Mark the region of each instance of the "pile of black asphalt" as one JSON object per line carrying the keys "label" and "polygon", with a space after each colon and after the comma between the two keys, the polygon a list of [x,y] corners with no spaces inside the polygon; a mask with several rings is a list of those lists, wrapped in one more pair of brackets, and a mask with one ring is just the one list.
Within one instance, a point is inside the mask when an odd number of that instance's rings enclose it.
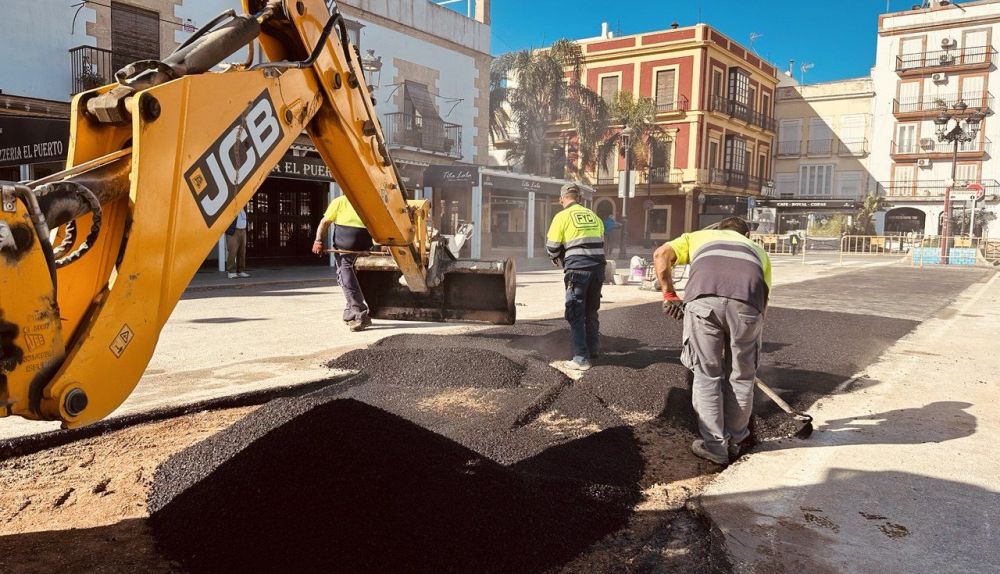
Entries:
{"label": "pile of black asphalt", "polygon": [[[717,472],[720,467],[697,459],[684,447],[665,454],[656,442],[686,444],[698,434],[686,369],[679,364],[680,324],[663,316],[656,302],[601,312],[602,350],[594,368],[574,382],[549,364],[569,356],[568,332],[563,320],[530,321],[458,336],[397,335],[333,360],[329,366],[360,370],[355,382],[269,403],[226,430],[169,458],[156,472],[149,501],[150,525],[160,551],[188,572],[553,572],[603,539],[624,536],[642,490],[655,483]],[[894,268],[850,273],[859,315],[847,299],[842,310],[810,310],[807,299],[822,296],[825,279],[785,288],[767,313],[760,376],[801,411],[876,360],[881,352],[983,275],[973,273],[948,275]],[[651,547],[666,541],[631,541],[656,567],[646,571],[725,571],[724,563],[694,554],[686,562],[673,564]],[[755,424],[762,439],[795,430],[784,414],[760,394],[755,402]],[[886,305],[884,314],[868,313],[867,293],[884,288],[920,295],[935,303],[915,312],[913,296],[878,297]],[[690,540],[709,540],[708,525],[686,528]],[[661,519],[667,525],[679,515],[663,514]]]}

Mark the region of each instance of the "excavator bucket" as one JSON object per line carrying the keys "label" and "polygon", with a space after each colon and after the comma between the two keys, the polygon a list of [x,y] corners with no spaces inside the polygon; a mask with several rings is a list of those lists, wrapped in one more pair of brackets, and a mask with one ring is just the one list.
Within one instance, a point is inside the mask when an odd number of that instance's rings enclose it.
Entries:
{"label": "excavator bucket", "polygon": [[401,273],[391,257],[368,256],[357,259],[355,269],[371,315],[376,318],[413,321],[467,321],[509,325],[515,323],[516,313],[515,299],[516,285],[515,266],[513,260],[500,261],[456,260],[441,263],[438,272],[440,281],[426,292],[420,293],[412,291],[401,281]]}

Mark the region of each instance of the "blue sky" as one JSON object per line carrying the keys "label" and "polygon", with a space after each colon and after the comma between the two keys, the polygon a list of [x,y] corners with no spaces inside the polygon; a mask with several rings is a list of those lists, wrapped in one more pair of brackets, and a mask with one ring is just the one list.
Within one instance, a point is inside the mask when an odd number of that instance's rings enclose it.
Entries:
{"label": "blue sky", "polygon": [[[874,62],[878,15],[886,11],[887,0],[492,0],[492,51],[497,54],[512,50],[544,46],[559,38],[575,39],[599,35],[601,21],[607,21],[611,29],[624,35],[668,28],[674,20],[682,26],[703,22],[713,26],[745,46],[749,46],[750,33],[762,34],[752,45],[760,55],[783,70],[787,68],[789,59],[795,59],[795,78],[800,78],[799,66],[805,61],[814,65],[804,79],[809,83],[867,75]],[[922,0],[888,0],[890,11],[906,10]],[[466,8],[464,1],[448,6],[463,12]]]}

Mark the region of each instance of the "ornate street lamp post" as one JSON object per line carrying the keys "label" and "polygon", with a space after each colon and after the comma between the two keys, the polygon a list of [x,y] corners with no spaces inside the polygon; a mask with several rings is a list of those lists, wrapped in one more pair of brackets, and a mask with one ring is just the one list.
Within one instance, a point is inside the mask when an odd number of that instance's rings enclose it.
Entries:
{"label": "ornate street lamp post", "polygon": [[630,185],[631,159],[630,149],[631,149],[630,141],[633,134],[631,127],[626,127],[620,132],[621,144],[624,150],[625,157],[624,190],[622,201],[621,228],[620,236],[619,257],[627,257],[628,223],[628,205]]}
{"label": "ornate street lamp post", "polygon": [[953,150],[951,177],[949,184],[946,188],[944,203],[944,213],[941,232],[941,254],[942,258],[947,256],[948,241],[951,233],[951,192],[956,182],[957,168],[957,156],[960,144],[973,141],[977,138],[982,117],[979,112],[974,112],[965,117],[965,111],[969,106],[961,99],[952,106],[951,114],[946,106],[942,106],[939,114],[934,120],[935,128],[938,141],[943,142],[952,142]]}
{"label": "ornate street lamp post", "polygon": [[382,56],[375,56],[374,50],[368,49],[365,56],[361,58],[361,63],[362,69],[365,73],[366,79],[370,82],[369,87],[370,93],[379,86],[380,78],[380,74],[382,66]]}

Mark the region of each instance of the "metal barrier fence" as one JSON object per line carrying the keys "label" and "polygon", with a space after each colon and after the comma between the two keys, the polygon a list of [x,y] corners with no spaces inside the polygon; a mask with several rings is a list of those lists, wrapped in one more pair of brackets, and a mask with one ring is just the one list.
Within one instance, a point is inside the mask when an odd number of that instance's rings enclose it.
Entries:
{"label": "metal barrier fence", "polygon": [[904,258],[915,266],[948,264],[953,265],[973,265],[984,262],[1000,264],[1000,239],[983,239],[964,236],[926,236],[914,234],[864,235],[849,235],[828,237],[804,235],[800,237],[797,245],[793,245],[790,234],[770,234],[754,233],[749,237],[772,256],[800,256],[804,264],[808,255],[816,256],[825,254],[838,259],[843,265],[846,257],[879,257]]}
{"label": "metal barrier fence", "polygon": [[903,234],[905,235],[846,235],[841,239],[840,250],[840,262],[843,263],[845,255],[859,256],[864,255],[906,257],[912,266],[937,265],[956,265],[971,266],[984,261],[993,262],[1000,261],[1000,241],[962,236],[948,236]]}

